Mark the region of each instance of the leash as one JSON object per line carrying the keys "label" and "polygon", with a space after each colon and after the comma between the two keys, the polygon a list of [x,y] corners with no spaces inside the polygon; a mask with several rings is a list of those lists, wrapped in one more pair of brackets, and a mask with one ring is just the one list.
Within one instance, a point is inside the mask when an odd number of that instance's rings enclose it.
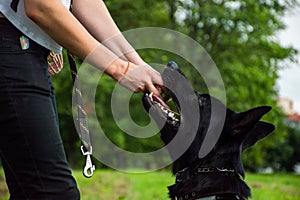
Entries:
{"label": "leash", "polygon": [[75,102],[77,109],[77,111],[78,115],[76,119],[78,127],[79,127],[79,135],[82,142],[81,149],[83,155],[86,156],[86,162],[85,166],[83,170],[83,175],[88,178],[92,177],[94,170],[95,172],[95,167],[92,163],[92,158],[91,160],[92,152],[92,145],[89,131],[87,121],[87,116],[84,107],[82,99],[82,96],[78,82],[78,73],[76,65],[75,59],[69,52],[68,54],[68,59],[70,66],[71,73],[73,81],[73,86],[75,91],[74,96],[75,94]]}
{"label": "leash", "polygon": [[[79,136],[82,143],[81,147],[81,151],[84,156],[86,156],[86,162],[85,166],[83,170],[83,175],[88,178],[92,177],[93,173],[95,170],[95,165],[93,165],[91,157],[92,155],[92,144],[87,122],[87,116],[84,107],[82,99],[82,96],[78,82],[78,73],[76,65],[75,57],[73,56],[68,52],[67,55],[68,55],[68,59],[70,66],[71,74],[73,82],[73,86],[75,89],[75,102],[77,109],[78,116],[77,117],[77,124],[79,128]],[[70,2],[70,12],[72,12],[72,0]]]}

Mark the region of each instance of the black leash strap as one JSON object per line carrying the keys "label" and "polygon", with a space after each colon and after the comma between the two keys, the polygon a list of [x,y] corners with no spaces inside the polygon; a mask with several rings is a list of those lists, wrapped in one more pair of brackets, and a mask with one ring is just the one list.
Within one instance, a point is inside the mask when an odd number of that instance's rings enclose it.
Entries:
{"label": "black leash strap", "polygon": [[78,76],[75,59],[73,56],[68,53],[68,58],[73,81],[74,92],[75,98],[75,102],[77,109],[78,116],[77,117],[77,122],[79,129],[80,133],[79,135],[83,145],[81,146],[81,150],[84,156],[86,156],[86,164],[83,171],[84,176],[88,178],[92,176],[95,169],[95,167],[92,163],[91,157],[92,153],[92,146],[87,122],[87,118],[82,99],[82,96],[78,82]]}

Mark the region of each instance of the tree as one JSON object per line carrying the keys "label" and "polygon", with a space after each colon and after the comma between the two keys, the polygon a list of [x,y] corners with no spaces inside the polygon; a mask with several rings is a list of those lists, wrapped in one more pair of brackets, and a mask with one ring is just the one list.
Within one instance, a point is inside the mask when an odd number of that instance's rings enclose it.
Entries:
{"label": "tree", "polygon": [[288,133],[286,137],[279,141],[277,143],[278,146],[271,151],[267,156],[267,160],[268,159],[270,163],[273,163],[274,169],[278,171],[283,171],[294,172],[295,168],[296,165],[300,163],[300,152],[299,148],[300,142],[300,128],[299,123],[294,121],[288,120],[286,120],[287,128],[288,126],[287,131]]}

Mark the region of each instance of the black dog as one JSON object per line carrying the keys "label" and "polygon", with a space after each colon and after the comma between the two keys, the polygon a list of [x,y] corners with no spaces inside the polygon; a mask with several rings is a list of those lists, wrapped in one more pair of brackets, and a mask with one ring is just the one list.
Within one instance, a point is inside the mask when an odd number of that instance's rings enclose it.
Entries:
{"label": "black dog", "polygon": [[259,140],[271,133],[275,127],[269,123],[259,121],[262,116],[272,109],[271,107],[265,106],[254,108],[245,112],[238,113],[229,109],[220,101],[207,94],[202,94],[193,90],[182,72],[174,62],[170,62],[162,73],[163,80],[166,87],[166,92],[167,98],[171,98],[176,106],[178,114],[171,110],[161,98],[149,93],[143,96],[143,103],[145,108],[158,125],[162,127],[161,131],[161,138],[165,144],[173,161],[173,172],[176,176],[176,180],[175,184],[168,187],[169,191],[169,198],[176,200],[194,200],[199,199],[203,200],[222,199],[227,200],[242,199],[246,199],[251,196],[250,189],[244,181],[245,174],[241,159],[241,154],[243,150],[252,146]]}

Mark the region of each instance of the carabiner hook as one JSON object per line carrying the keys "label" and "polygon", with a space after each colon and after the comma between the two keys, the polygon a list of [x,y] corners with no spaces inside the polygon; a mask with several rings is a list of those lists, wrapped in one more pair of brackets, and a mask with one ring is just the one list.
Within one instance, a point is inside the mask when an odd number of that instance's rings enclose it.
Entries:
{"label": "carabiner hook", "polygon": [[81,150],[84,156],[85,154],[86,158],[86,164],[83,171],[83,175],[87,178],[88,178],[92,177],[94,170],[95,172],[95,167],[92,163],[91,157],[92,151],[92,149],[89,151],[84,152],[83,146],[81,146]]}
{"label": "carabiner hook", "polygon": [[86,161],[86,165],[85,165],[83,173],[85,177],[89,178],[92,177],[93,173],[93,172],[95,169],[95,167],[92,163],[90,155],[87,155]]}

